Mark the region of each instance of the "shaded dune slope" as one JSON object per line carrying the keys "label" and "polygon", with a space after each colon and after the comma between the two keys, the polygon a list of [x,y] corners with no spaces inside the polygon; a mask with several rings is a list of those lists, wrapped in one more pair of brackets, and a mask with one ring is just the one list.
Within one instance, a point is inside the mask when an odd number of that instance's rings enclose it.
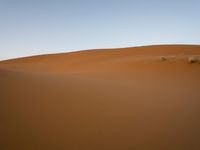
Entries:
{"label": "shaded dune slope", "polygon": [[[139,150],[183,150],[200,149],[200,91],[200,63],[188,64],[187,57],[195,55],[200,55],[200,46],[184,45],[164,45],[162,46],[151,46],[130,48],[116,49],[92,50],[59,54],[46,55],[9,60],[0,62],[0,149],[11,150],[53,150],[57,149],[62,150],[128,150],[132,149]],[[167,57],[167,61],[160,61],[161,56]]]}

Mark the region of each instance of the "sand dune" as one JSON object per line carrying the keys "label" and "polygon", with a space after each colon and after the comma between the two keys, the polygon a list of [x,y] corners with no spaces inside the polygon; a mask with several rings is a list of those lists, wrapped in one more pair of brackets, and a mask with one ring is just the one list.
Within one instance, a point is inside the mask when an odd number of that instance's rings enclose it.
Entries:
{"label": "sand dune", "polygon": [[[0,149],[3,150],[200,150],[200,63],[189,64],[187,61],[188,57],[200,55],[200,46],[184,45],[164,45],[162,46],[150,46],[130,48],[114,49],[94,50],[57,54],[39,56],[2,61],[0,63]],[[161,56],[167,57],[167,61],[160,61]]]}

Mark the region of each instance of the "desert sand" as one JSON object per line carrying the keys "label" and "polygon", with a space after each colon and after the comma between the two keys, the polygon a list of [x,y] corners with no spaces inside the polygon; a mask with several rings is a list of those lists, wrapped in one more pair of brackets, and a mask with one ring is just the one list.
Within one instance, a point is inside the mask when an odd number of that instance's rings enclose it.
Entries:
{"label": "desert sand", "polygon": [[[45,55],[9,60],[0,62],[0,149],[3,150],[200,150],[200,63],[188,64],[188,57],[200,55],[200,46],[190,45],[162,45],[154,46],[135,47],[115,49],[89,50],[59,54]],[[160,58],[163,56],[167,58],[164,62]]]}

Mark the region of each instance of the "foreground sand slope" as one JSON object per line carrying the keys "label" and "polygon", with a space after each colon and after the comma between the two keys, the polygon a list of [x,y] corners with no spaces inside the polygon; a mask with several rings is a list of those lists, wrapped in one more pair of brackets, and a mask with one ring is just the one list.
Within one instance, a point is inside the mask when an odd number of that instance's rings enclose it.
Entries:
{"label": "foreground sand slope", "polygon": [[[187,57],[195,55],[200,55],[200,46],[174,45],[167,46],[152,46],[118,49],[94,50],[52,55],[48,55],[24,58],[0,62],[0,149],[5,150],[116,150],[196,150],[200,149],[200,63],[188,64]],[[160,61],[161,56],[167,57],[167,61]]]}

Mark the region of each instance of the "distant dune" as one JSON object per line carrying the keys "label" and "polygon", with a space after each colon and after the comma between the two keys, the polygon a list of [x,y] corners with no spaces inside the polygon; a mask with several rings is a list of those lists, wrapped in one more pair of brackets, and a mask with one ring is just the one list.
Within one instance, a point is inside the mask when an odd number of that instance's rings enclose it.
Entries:
{"label": "distant dune", "polygon": [[45,55],[9,60],[0,62],[0,150],[200,150],[200,62],[189,63],[188,59],[193,56],[200,57],[200,46],[184,45],[164,45],[162,46],[148,46],[131,48],[92,50],[59,54]]}

